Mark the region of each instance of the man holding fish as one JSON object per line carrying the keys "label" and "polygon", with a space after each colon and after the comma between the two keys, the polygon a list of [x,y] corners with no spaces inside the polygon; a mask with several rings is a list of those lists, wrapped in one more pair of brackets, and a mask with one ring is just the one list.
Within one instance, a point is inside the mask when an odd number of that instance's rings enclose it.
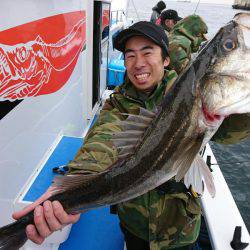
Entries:
{"label": "man holding fish", "polygon": [[[111,132],[115,132],[119,129],[115,122],[121,119],[120,115],[123,111],[131,113],[138,113],[139,107],[142,106],[150,110],[160,103],[166,90],[174,81],[177,77],[176,71],[167,71],[163,68],[168,66],[170,61],[168,54],[168,39],[162,28],[148,22],[138,22],[129,29],[123,31],[118,37],[115,42],[115,47],[124,53],[125,63],[127,71],[127,77],[124,84],[120,87],[111,95],[111,99],[106,102],[98,120],[90,131],[81,150],[73,161],[69,163],[70,173],[98,172],[103,171],[113,163],[117,157],[118,153],[108,138]],[[200,217],[201,212],[198,199],[193,196],[191,190],[187,189],[182,182],[178,183],[173,180],[169,183],[169,188],[160,188],[149,192],[128,202],[122,203],[117,206],[122,228],[125,238],[129,238],[131,233],[135,236],[135,240],[127,242],[128,249],[142,249],[150,249],[149,245],[154,249],[158,246],[180,246],[189,244],[195,241],[199,233]],[[39,243],[53,231],[62,228],[60,224],[68,224],[71,220],[67,218],[61,206],[55,201],[51,203],[47,201],[43,206],[38,206],[35,210],[35,214],[36,230],[33,225],[28,226],[27,233],[31,233],[30,238]],[[93,142],[101,144],[90,150],[91,145]],[[79,217],[70,215],[73,223]]]}
{"label": "man holding fish", "polygon": [[[244,100],[245,105],[249,105],[249,84],[245,83],[243,78],[235,77],[241,92],[236,93],[241,96],[223,99],[227,94],[223,93],[222,97],[217,95],[221,82],[216,87],[214,91],[207,81],[211,79],[217,83],[217,74],[207,75],[205,80],[199,85],[188,84],[187,80],[191,81],[189,75],[196,71],[195,77],[200,81],[204,75],[207,68],[213,65],[213,72],[218,71],[218,66],[212,58],[211,53],[215,51],[212,42],[203,53],[200,61],[196,60],[193,68],[187,70],[177,79],[176,71],[167,71],[163,69],[169,65],[168,40],[164,30],[160,27],[148,22],[138,22],[123,31],[116,38],[114,47],[124,53],[127,74],[124,84],[116,89],[106,102],[97,121],[86,137],[85,144],[79,151],[74,160],[68,164],[70,174],[78,178],[67,178],[72,182],[64,182],[69,186],[73,184],[72,180],[79,181],[80,175],[90,176],[87,180],[89,189],[84,197],[80,192],[79,197],[89,199],[89,204],[76,205],[73,201],[69,206],[66,200],[54,198],[54,191],[63,194],[59,187],[65,187],[63,182],[52,187],[35,203],[23,210],[14,214],[14,219],[19,219],[34,209],[34,225],[29,224],[26,229],[27,237],[39,245],[45,238],[55,231],[70,223],[76,222],[80,215],[71,213],[97,206],[96,204],[118,204],[117,209],[128,250],[137,249],[188,249],[189,245],[196,241],[199,233],[201,211],[195,190],[202,194],[202,177],[206,176],[205,181],[211,194],[214,195],[215,191],[211,179],[211,174],[197,155],[201,147],[209,140],[219,127],[225,117],[236,111],[241,114],[250,112],[247,107],[242,108],[234,104],[239,104],[238,100]],[[248,45],[244,45],[244,39],[235,40],[237,36],[230,36],[227,30],[218,34],[218,39],[222,44],[221,50],[216,56],[233,51],[238,46],[244,50],[243,56],[247,62],[249,58]],[[191,180],[176,182],[191,174],[186,175],[191,167],[195,174],[194,168],[200,168],[197,186],[186,185]],[[219,98],[219,107],[209,101],[208,92]],[[92,201],[93,195],[97,195],[100,188],[100,202]],[[244,17],[237,19],[240,24],[245,22]],[[195,92],[197,88],[200,96],[197,100]],[[234,23],[228,29],[232,32]],[[95,179],[97,184],[91,189]],[[122,164],[126,168],[118,168]],[[87,194],[93,194],[90,199]],[[52,196],[51,201],[46,200]],[[38,205],[45,200],[42,205]],[[191,107],[189,112],[189,103]]]}

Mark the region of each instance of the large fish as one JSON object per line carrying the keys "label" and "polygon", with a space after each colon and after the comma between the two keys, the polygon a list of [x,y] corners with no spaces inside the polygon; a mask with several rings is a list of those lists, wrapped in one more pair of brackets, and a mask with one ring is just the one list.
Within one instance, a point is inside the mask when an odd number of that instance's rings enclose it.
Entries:
{"label": "large fish", "polygon": [[[55,180],[55,188],[50,200],[57,200],[61,202],[66,211],[70,213],[79,212],[99,206],[118,203],[138,196],[154,188],[175,176],[178,181],[185,176],[185,182],[188,187],[192,183],[197,192],[202,192],[202,178],[213,196],[215,191],[211,179],[210,173],[198,154],[200,150],[209,140],[219,127],[224,118],[234,113],[250,113],[250,14],[241,13],[235,16],[233,20],[219,30],[215,36],[201,51],[190,65],[170,88],[160,106],[153,112],[141,109],[139,115],[130,115],[121,125],[125,131],[113,135],[113,141],[121,150],[118,161],[105,172],[86,176],[79,175],[62,177]],[[31,212],[15,222],[0,229],[0,249],[17,249],[23,245],[26,240],[25,228],[28,224],[33,223],[33,212]]]}

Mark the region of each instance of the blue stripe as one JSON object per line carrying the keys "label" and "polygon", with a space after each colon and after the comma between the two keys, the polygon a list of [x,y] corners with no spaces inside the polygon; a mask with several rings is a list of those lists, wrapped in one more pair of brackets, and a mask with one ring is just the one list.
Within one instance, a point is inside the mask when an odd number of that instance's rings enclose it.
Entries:
{"label": "blue stripe", "polygon": [[124,240],[122,232],[120,230],[118,217],[115,215],[111,215],[109,211],[109,206],[89,211],[81,215],[81,219],[77,223],[73,225],[69,237],[65,242],[60,245],[59,250],[124,250]]}
{"label": "blue stripe", "polygon": [[33,183],[29,190],[26,194],[23,200],[25,201],[29,201],[33,202],[43,194],[51,184],[56,174],[53,173],[52,168],[67,164],[74,158],[76,153],[83,143],[83,139],[81,138],[63,136],[62,138],[57,146],[44,166],[34,182]]}

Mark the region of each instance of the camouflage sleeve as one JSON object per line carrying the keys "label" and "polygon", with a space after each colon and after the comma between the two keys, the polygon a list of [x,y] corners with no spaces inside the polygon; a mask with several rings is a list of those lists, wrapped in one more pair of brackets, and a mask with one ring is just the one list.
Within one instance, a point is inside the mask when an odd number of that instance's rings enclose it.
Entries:
{"label": "camouflage sleeve", "polygon": [[178,73],[176,74],[180,74],[183,70],[188,64],[191,59],[191,50],[190,43],[186,38],[184,42],[183,39],[184,41],[184,37],[182,40],[180,39],[173,38],[172,42],[171,40],[170,43],[169,49],[170,57],[170,63],[169,68],[174,70]]}
{"label": "camouflage sleeve", "polygon": [[232,115],[225,119],[220,127],[211,140],[222,144],[232,144],[240,142],[243,140],[248,139],[250,138],[250,115],[249,113],[247,114],[238,114]]}
{"label": "camouflage sleeve", "polygon": [[110,104],[108,99],[100,113],[98,118],[94,125],[89,131],[85,139],[84,145],[80,149],[73,160],[68,164],[69,169],[69,173],[73,174],[82,173],[86,174],[89,173],[102,172],[117,160],[118,153],[116,148],[110,140],[113,133],[121,130],[116,121],[119,121],[121,119],[119,111]]}

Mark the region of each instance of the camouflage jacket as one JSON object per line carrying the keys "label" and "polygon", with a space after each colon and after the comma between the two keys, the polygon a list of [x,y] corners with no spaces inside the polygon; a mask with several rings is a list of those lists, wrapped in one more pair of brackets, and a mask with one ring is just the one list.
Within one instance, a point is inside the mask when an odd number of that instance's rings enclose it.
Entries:
{"label": "camouflage jacket", "polygon": [[180,21],[176,24],[168,35],[169,39],[169,48],[170,62],[169,69],[175,70],[179,74],[188,64],[191,59],[191,53],[197,52],[202,42],[206,40],[203,34],[207,33],[207,26],[203,20],[199,16],[195,15],[190,15]]}
{"label": "camouflage jacket", "polygon": [[250,115],[249,113],[247,114],[238,114],[232,115],[228,117],[224,120],[222,124],[211,140],[217,142],[221,144],[234,144],[250,138]]}
{"label": "camouflage jacket", "polygon": [[[118,214],[122,225],[135,235],[145,240],[150,242],[151,249],[164,250],[187,245],[195,241],[199,233],[201,211],[198,199],[187,193],[180,193],[176,192],[169,194],[160,194],[156,189],[127,202],[122,203],[118,205]],[[151,110],[161,102],[165,92],[168,88],[173,83],[177,76],[174,71],[167,71],[164,80],[161,82],[150,96],[144,96],[142,92],[137,91],[128,80],[121,86],[117,88],[111,98],[106,101],[104,106],[100,113],[99,117],[92,128],[87,135],[84,146],[80,149],[77,155],[73,161],[69,163],[70,173],[90,173],[104,171],[109,165],[116,161],[119,153],[111,141],[111,134],[122,129],[117,125],[117,121],[126,119],[120,113],[125,112],[135,114],[139,114],[139,108],[143,107]]]}

